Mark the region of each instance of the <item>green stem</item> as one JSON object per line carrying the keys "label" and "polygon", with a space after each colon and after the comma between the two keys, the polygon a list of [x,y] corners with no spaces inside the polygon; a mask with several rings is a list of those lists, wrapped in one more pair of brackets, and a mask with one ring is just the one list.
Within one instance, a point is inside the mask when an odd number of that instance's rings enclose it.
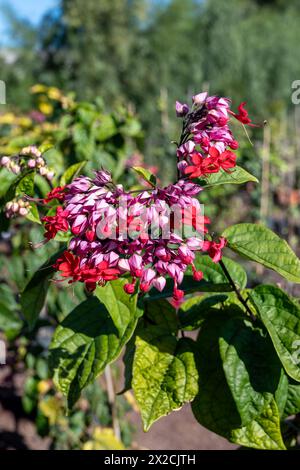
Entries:
{"label": "green stem", "polygon": [[253,314],[246,301],[242,296],[234,281],[231,276],[224,263],[221,259],[219,262],[219,263],[225,275],[233,289],[237,296],[237,297],[244,307],[252,320],[255,321],[256,319],[255,315]]}

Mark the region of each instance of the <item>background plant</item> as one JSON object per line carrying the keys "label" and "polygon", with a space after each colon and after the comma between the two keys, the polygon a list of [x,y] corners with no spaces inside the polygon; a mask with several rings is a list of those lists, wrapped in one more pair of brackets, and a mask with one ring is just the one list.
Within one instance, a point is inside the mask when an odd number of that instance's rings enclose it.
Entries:
{"label": "background plant", "polygon": [[[187,273],[182,287],[189,295],[183,303],[173,305],[167,299],[173,294],[168,285],[161,293],[151,290],[138,300],[137,293],[126,294],[123,289],[128,280],[120,278],[96,288],[94,296],[83,290],[82,284],[76,285],[73,297],[66,297],[65,288],[51,285],[54,262],[61,255],[66,239],[55,242],[63,247],[49,257],[49,243],[43,247],[46,263],[35,270],[29,260],[36,258],[36,251],[23,258],[31,267],[31,275],[25,285],[19,272],[13,281],[22,292],[19,307],[10,289],[4,286],[7,298],[15,302],[15,309],[6,308],[4,318],[7,323],[4,329],[9,338],[17,338],[22,327],[31,336],[36,328],[57,325],[50,346],[50,363],[55,385],[67,399],[69,407],[73,408],[83,389],[117,359],[126,343],[124,392],[132,388],[139,406],[145,430],[149,429],[153,422],[188,402],[192,402],[193,415],[202,425],[234,442],[247,447],[262,449],[285,449],[296,444],[298,422],[289,417],[299,412],[299,389],[300,373],[298,355],[300,310],[298,302],[277,286],[261,284],[251,289],[247,284],[247,274],[240,264],[226,257],[217,262],[201,252],[196,255],[195,268],[203,273],[203,279],[194,283],[191,273]],[[300,261],[284,240],[262,224],[242,223],[226,228],[221,235],[227,240],[228,250],[275,271],[290,282],[300,283]],[[60,416],[61,410],[50,387],[46,391],[48,374],[39,363],[26,385],[29,394],[24,396],[24,405],[28,406],[38,395],[39,409],[53,426],[61,426]],[[201,181],[204,186],[219,186],[232,180],[234,184],[255,181],[254,176],[237,167],[229,172],[221,171],[204,176]],[[32,176],[25,171],[16,176],[4,198],[11,198],[17,190],[28,196],[28,180]],[[87,439],[86,448],[100,445],[101,437],[97,431],[92,431],[92,439]],[[73,416],[79,416],[73,410],[67,433],[73,432]],[[154,180],[147,171],[144,176],[153,185]],[[65,175],[77,176],[68,168]],[[190,336],[189,331],[197,331],[197,336]],[[37,379],[42,379],[42,384],[33,385]],[[25,319],[21,320],[19,310]]]}

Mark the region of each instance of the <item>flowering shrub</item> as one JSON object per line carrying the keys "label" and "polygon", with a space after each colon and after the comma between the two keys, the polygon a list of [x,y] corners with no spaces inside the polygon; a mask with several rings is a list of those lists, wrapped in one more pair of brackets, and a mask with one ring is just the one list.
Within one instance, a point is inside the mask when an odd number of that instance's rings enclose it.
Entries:
{"label": "flowering shrub", "polygon": [[[44,240],[34,245],[35,253],[54,242],[63,245],[30,279],[21,294],[22,312],[33,329],[44,306],[48,288],[67,289],[69,284],[85,287],[76,306],[62,320],[55,330],[50,347],[50,362],[56,387],[67,397],[68,406],[72,408],[79,398],[82,390],[104,371],[105,367],[119,357],[124,348],[125,376],[124,392],[132,388],[140,409],[145,431],[160,418],[190,402],[195,418],[209,429],[242,446],[263,449],[285,449],[290,443],[283,431],[289,422],[288,417],[299,412],[300,386],[300,308],[297,300],[289,297],[279,286],[261,285],[247,289],[247,275],[242,266],[224,255],[225,249],[273,270],[291,282],[300,283],[300,261],[285,241],[263,225],[244,223],[228,227],[219,236],[213,233],[201,202],[201,193],[208,186],[255,181],[254,177],[237,165],[234,151],[239,147],[229,126],[232,120],[254,127],[243,102],[236,112],[230,110],[230,100],[201,93],[193,97],[191,110],[187,104],[176,102],[176,114],[182,121],[182,130],[174,157],[178,177],[176,182],[159,188],[156,177],[145,168],[133,167],[134,172],[145,180],[144,188],[124,188],[108,170],[101,168],[95,171],[93,176],[76,176],[81,169],[74,169],[43,197],[37,198],[32,189],[28,192],[28,178],[34,176],[38,168],[25,169],[10,188],[3,204],[17,195],[30,203],[31,220],[44,225]],[[197,340],[190,333],[198,330]],[[6,216],[12,215],[4,204]],[[41,219],[35,204],[40,206]]]}

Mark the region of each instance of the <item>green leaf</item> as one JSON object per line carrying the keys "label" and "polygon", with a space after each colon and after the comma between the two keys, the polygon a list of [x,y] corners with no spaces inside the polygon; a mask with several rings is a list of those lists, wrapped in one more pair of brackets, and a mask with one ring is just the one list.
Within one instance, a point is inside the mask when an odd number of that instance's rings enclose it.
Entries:
{"label": "green leaf", "polygon": [[178,316],[180,328],[189,331],[191,331],[199,328],[208,315],[213,314],[213,307],[214,307],[226,301],[227,295],[209,295],[196,296],[189,299],[182,303],[178,311]]}
{"label": "green leaf", "polygon": [[[196,258],[194,263],[197,269],[203,272],[203,279],[207,282],[217,284],[228,284],[228,281],[219,263],[214,263],[208,255],[204,255],[198,254]],[[243,267],[234,261],[224,256],[223,255],[222,260],[238,288],[242,289],[246,287],[247,283],[247,275]],[[186,272],[189,273],[190,269]]]}
{"label": "green leaf", "polygon": [[287,394],[286,401],[284,409],[283,416],[284,418],[292,415],[297,414],[300,412],[300,384],[290,379],[289,383],[288,381]]}
{"label": "green leaf", "polygon": [[243,224],[238,224],[230,227],[225,230],[222,235],[227,239],[229,247],[241,255],[253,261],[255,261],[269,268],[274,270],[290,281],[300,283],[300,261],[284,239],[282,239],[269,229],[259,224],[254,224],[247,223]]}
{"label": "green leaf", "polygon": [[231,316],[229,307],[223,310],[217,311],[206,321],[202,324],[196,345],[197,349],[197,366],[199,377],[199,391],[192,404],[192,408],[195,418],[204,426],[210,430],[225,437],[229,438],[232,429],[242,427],[241,419],[226,380],[219,351],[219,339],[224,322]]}
{"label": "green leaf", "polygon": [[290,299],[287,294],[277,287],[269,285],[261,285],[252,290],[249,294],[250,298],[269,333],[277,353],[288,375],[300,383],[300,307]]}
{"label": "green leaf", "polygon": [[120,307],[120,322],[114,322],[104,305],[95,297],[91,297],[73,310],[56,329],[50,348],[50,356],[52,367],[54,371],[54,381],[59,390],[67,397],[70,409],[78,399],[83,388],[94,380],[103,371],[106,366],[118,357],[123,347],[127,343],[134,331],[137,323],[136,298],[129,304]]}
{"label": "green leaf", "polygon": [[248,182],[253,182],[258,183],[257,178],[242,168],[237,166],[229,173],[221,169],[218,173],[213,173],[209,175],[205,179],[201,179],[199,183],[206,188],[213,187],[218,185],[229,184],[242,184]]}
{"label": "green leaf", "polygon": [[175,336],[171,335],[168,330],[161,327],[153,326],[142,331],[137,335],[136,344],[136,350],[134,358],[132,384],[136,399],[141,410],[141,414],[145,431],[147,431],[154,422],[174,410],[180,409],[184,403],[191,401],[197,393],[197,370],[196,370],[193,350],[194,346],[194,342],[188,338],[182,338],[178,341]]}
{"label": "green leaf", "polygon": [[[208,255],[197,255],[195,261],[195,265],[197,269],[203,271],[204,277],[202,281],[195,281],[191,274],[192,270],[188,268],[180,287],[187,294],[194,292],[231,292],[233,289],[223,272],[221,267],[218,263],[214,263]],[[223,256],[223,260],[227,268],[238,287],[242,288],[246,286],[247,280],[247,276],[245,271],[241,266],[230,259]],[[162,298],[172,297],[173,293],[173,287],[174,283],[171,279],[167,279],[166,286],[162,292],[152,289],[146,297],[155,300]]]}
{"label": "green leaf", "polygon": [[157,325],[163,327],[167,329],[172,333],[172,332],[176,333],[178,330],[178,319],[176,315],[176,311],[174,307],[168,301],[164,299],[160,299],[155,301],[145,302],[145,312],[144,312],[146,319],[151,321]]}
{"label": "green leaf", "polygon": [[86,164],[88,162],[84,161],[72,165],[67,169],[61,177],[60,180],[60,185],[63,186],[67,185],[67,184],[71,183],[74,178],[79,175],[82,170]]}
{"label": "green leaf", "polygon": [[18,196],[20,197],[26,195],[30,196],[34,196],[34,179],[35,173],[32,169],[28,171],[23,173],[16,178],[11,184],[5,194],[1,197],[0,202],[0,206],[4,205],[7,202],[13,199]]}
{"label": "green leaf", "polygon": [[14,330],[20,330],[22,327],[23,323],[17,312],[10,308],[2,302],[2,298],[0,301],[0,331],[4,331],[5,332]]}
{"label": "green leaf", "polygon": [[[191,275],[185,274],[183,281],[180,285],[180,289],[184,290],[185,293],[188,294],[195,292],[230,292],[233,290],[231,285],[227,281],[227,283],[216,284],[212,282],[208,282],[204,280],[199,281],[195,281]],[[173,296],[174,281],[171,279],[167,279],[165,289],[161,292],[160,292],[154,288],[150,290],[144,300],[150,300],[152,301],[164,298],[169,298]]]}
{"label": "green leaf", "polygon": [[36,272],[29,281],[22,292],[21,295],[20,301],[23,313],[28,323],[30,328],[33,328],[38,317],[45,303],[46,297],[48,291],[50,278],[54,271],[53,265],[62,254],[65,249],[65,247],[50,257]]}
{"label": "green leaf", "polygon": [[262,413],[254,420],[249,424],[241,429],[237,429],[232,432],[231,439],[234,442],[240,445],[256,449],[275,450],[286,450],[285,446],[282,439],[280,428],[280,418],[277,406],[274,399],[268,404],[267,404]]}
{"label": "green leaf", "polygon": [[39,224],[41,224],[41,220],[40,219],[38,210],[36,205],[31,203],[29,212],[26,217],[26,218],[32,222]]}
{"label": "green leaf", "polygon": [[27,195],[33,197],[34,195],[34,179],[35,173],[34,171],[30,171],[27,173],[22,175],[19,180],[15,185],[15,196],[20,196]]}
{"label": "green leaf", "polygon": [[281,365],[275,352],[272,343],[268,337],[266,337],[261,329],[253,326],[249,321],[242,318],[233,318],[228,320],[224,323],[219,342],[220,346],[220,352],[223,363],[223,367],[227,381],[238,410],[243,425],[247,425],[254,419],[261,414],[264,409],[271,401],[279,385],[281,374]]}
{"label": "green leaf", "polygon": [[284,411],[287,400],[288,392],[288,378],[283,368],[282,371],[281,376],[278,387],[275,393],[275,399],[278,409],[281,418],[284,414]]}
{"label": "green leaf", "polygon": [[143,312],[137,308],[137,295],[130,295],[126,294],[123,287],[129,281],[125,279],[119,279],[112,282],[108,282],[105,286],[101,287],[97,287],[95,293],[98,299],[104,304],[112,319],[116,327],[122,330],[127,324],[133,311],[134,311],[137,316],[141,316]]}
{"label": "green leaf", "polygon": [[142,167],[132,167],[133,170],[148,183],[153,187],[156,187],[156,176],[154,175],[148,170]]}
{"label": "green leaf", "polygon": [[99,126],[97,130],[97,134],[96,135],[98,139],[102,142],[107,140],[114,136],[117,132],[117,128],[114,119],[109,115],[102,115],[99,121]]}
{"label": "green leaf", "polygon": [[226,379],[222,364],[219,347],[219,340],[224,324],[228,318],[232,317],[230,308],[218,311],[206,321],[202,325],[197,341],[197,366],[199,377],[199,391],[191,406],[195,417],[201,424],[212,431],[225,437],[232,442],[245,446],[262,449],[284,449],[280,432],[279,417],[277,408],[273,401],[267,405],[261,414],[246,426],[242,426],[241,418]]}
{"label": "green leaf", "polygon": [[17,302],[16,301],[15,296],[11,288],[6,284],[2,283],[1,285],[0,283],[0,302],[10,309],[16,310],[18,306]]}

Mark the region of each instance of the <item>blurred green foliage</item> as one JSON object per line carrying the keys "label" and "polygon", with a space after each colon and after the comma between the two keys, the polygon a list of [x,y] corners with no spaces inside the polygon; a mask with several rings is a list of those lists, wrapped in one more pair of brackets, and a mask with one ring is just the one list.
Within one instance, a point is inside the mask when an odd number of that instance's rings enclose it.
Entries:
{"label": "blurred green foliage", "polygon": [[[175,138],[177,126],[173,109],[175,99],[183,99],[205,87],[212,93],[231,96],[236,106],[241,100],[247,100],[250,111],[259,122],[278,114],[291,105],[291,83],[300,76],[300,7],[298,1],[218,0],[173,0],[161,2],[148,0],[101,0],[59,0],[58,7],[49,11],[37,27],[23,21],[9,9],[7,13],[11,30],[11,42],[9,48],[2,53],[1,76],[7,83],[8,103],[28,109],[32,103],[27,92],[28,86],[38,82],[61,88],[66,92],[74,91],[80,100],[93,100],[100,95],[109,109],[115,109],[122,103],[130,103],[137,111],[145,131],[144,152],[149,162],[159,158],[167,171],[171,171],[168,162],[173,147],[165,143]],[[5,56],[11,60],[4,61]]]}

